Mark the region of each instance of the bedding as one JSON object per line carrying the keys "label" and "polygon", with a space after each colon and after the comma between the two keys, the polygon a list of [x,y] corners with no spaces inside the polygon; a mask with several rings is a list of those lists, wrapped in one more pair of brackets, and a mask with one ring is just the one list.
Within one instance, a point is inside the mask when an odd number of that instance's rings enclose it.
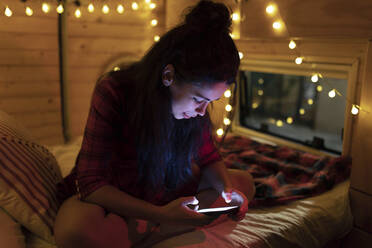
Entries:
{"label": "bedding", "polygon": [[[303,187],[304,177],[298,176],[297,180],[293,180],[288,183],[289,178],[283,177],[288,181],[282,181],[282,187],[273,187],[275,180],[269,180],[263,188],[268,189],[262,191],[261,200],[254,203],[243,221],[238,223],[229,220],[219,225],[213,225],[209,228],[196,230],[185,227],[159,227],[154,230],[153,226],[143,221],[132,221],[132,225],[136,227],[136,232],[133,236],[136,241],[134,247],[153,247],[157,248],[170,247],[183,247],[187,248],[202,247],[255,247],[259,248],[268,247],[322,247],[330,241],[343,237],[351,230],[353,220],[350,209],[348,192],[349,186],[349,180],[341,181],[347,178],[350,162],[349,158],[327,159],[296,151],[297,155],[287,156],[292,152],[283,148],[244,139],[239,142],[248,142],[247,147],[254,147],[260,155],[255,154],[251,156],[245,152],[236,152],[237,156],[234,161],[231,154],[226,150],[220,150],[226,158],[226,163],[231,167],[258,171],[255,166],[248,168],[241,163],[249,161],[252,165],[260,163],[251,163],[256,155],[256,161],[262,161],[261,154],[276,157],[272,154],[281,154],[282,162],[275,162],[285,167],[286,161],[298,161],[306,160],[311,168],[309,160],[316,163],[321,161],[325,164],[321,169],[329,168],[323,172],[326,176],[319,178],[317,172],[321,171],[319,166],[306,179],[312,183],[323,182],[304,191],[296,190],[296,187]],[[73,166],[81,144],[82,136],[70,143],[71,144],[49,147],[48,148],[55,156],[64,176],[68,174]],[[27,248],[56,248],[32,234],[27,234]],[[237,138],[232,137],[230,141],[226,140],[226,148],[233,149],[234,146],[242,148],[242,143],[237,142]],[[333,171],[344,170],[345,175],[333,175]],[[257,185],[266,183],[261,180]],[[289,192],[300,192],[297,195]],[[304,168],[304,172],[310,170]]]}
{"label": "bedding", "polygon": [[[349,177],[351,163],[350,159],[342,157],[337,158],[321,157],[279,146],[263,144],[250,139],[237,136],[228,136],[221,150],[221,154],[230,168],[237,168],[250,171],[254,175],[257,188],[256,198],[250,204],[250,209],[243,221],[237,223],[226,218],[219,219],[207,228],[200,229],[178,226],[161,226],[141,220],[128,219],[131,240],[135,247],[259,247],[322,247],[330,241],[340,238],[352,229],[352,216],[350,211],[348,194],[349,180],[345,180]],[[5,113],[0,112],[0,217],[6,221],[1,222],[1,234],[5,233],[15,235],[6,241],[13,242],[11,248],[24,246],[24,235],[27,248],[55,248],[52,226],[58,207],[55,197],[55,184],[72,169],[82,141],[82,136],[68,144],[46,148],[34,142],[27,134],[27,130]]]}
{"label": "bedding", "polygon": [[52,154],[43,146],[32,141],[27,135],[27,130],[5,113],[1,111],[0,116],[0,207],[5,211],[24,227],[50,243],[54,243],[53,230],[54,221],[59,205],[56,196],[56,185],[62,178],[57,162]]}
{"label": "bedding", "polygon": [[228,135],[222,144],[220,151],[227,167],[245,170],[252,174],[256,187],[256,194],[249,207],[262,206],[268,206],[282,204],[295,200],[319,194],[330,189],[335,185],[349,178],[351,169],[351,159],[345,156],[335,157],[314,155],[309,153],[283,146],[279,146],[261,143],[246,137],[234,135]]}

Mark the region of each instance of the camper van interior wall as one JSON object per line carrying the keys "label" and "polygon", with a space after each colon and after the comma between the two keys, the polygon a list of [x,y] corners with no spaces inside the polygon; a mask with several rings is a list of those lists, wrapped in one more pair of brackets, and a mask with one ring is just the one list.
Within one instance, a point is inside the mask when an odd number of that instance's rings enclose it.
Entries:
{"label": "camper van interior wall", "polygon": [[[372,243],[372,172],[370,164],[372,155],[372,0],[29,0],[0,0],[0,248],[74,248],[175,247],[190,248],[229,247],[370,248]],[[216,207],[239,206],[217,212]]]}

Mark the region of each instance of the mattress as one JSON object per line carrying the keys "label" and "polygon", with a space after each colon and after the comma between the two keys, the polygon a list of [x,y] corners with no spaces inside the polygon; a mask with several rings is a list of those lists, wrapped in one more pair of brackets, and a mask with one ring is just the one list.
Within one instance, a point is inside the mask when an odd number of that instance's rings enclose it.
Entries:
{"label": "mattress", "polygon": [[[208,228],[196,230],[179,227],[160,227],[159,231],[151,233],[135,245],[135,247],[153,247],[157,248],[168,247],[183,247],[187,248],[202,247],[248,247],[252,248],[275,247],[302,247],[306,248],[323,247],[326,243],[342,237],[352,229],[353,220],[349,204],[349,179],[337,185],[330,190],[320,195],[291,202],[285,205],[253,209],[249,210],[244,219],[240,222],[228,220]],[[55,155],[64,176],[71,170],[80,147],[81,137],[68,144],[59,146],[49,147],[50,151]],[[44,242],[35,237],[28,236],[27,248],[56,248]]]}

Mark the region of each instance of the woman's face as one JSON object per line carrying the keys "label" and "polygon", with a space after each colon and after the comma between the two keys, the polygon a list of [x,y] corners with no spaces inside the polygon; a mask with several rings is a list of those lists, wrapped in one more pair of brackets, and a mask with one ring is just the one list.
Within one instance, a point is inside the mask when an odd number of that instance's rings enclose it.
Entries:
{"label": "woman's face", "polygon": [[187,119],[192,118],[198,116],[196,115],[204,116],[207,107],[210,102],[217,100],[221,97],[224,92],[228,89],[228,85],[224,82],[217,82],[209,86],[202,87],[190,84],[184,83],[174,83],[169,86],[170,88],[172,99],[172,112],[173,116],[177,119]]}
{"label": "woman's face", "polygon": [[[169,64],[163,70],[162,80],[164,85],[170,88],[171,95],[172,113],[175,119],[187,119],[192,118],[198,116],[196,115],[204,116],[207,107],[210,102],[217,100],[221,97],[224,92],[228,89],[228,85],[224,82],[216,82],[213,84],[208,84],[208,86],[199,86],[192,84],[188,83],[174,82],[174,73],[175,71],[173,65]],[[202,81],[200,85],[203,85]]]}

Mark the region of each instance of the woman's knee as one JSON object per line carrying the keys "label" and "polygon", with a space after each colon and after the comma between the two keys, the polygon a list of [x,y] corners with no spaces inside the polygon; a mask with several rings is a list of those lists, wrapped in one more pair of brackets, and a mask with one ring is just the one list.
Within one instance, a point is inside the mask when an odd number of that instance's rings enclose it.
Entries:
{"label": "woman's knee", "polygon": [[91,247],[97,247],[97,238],[101,230],[101,227],[104,221],[105,217],[104,209],[97,205],[85,203],[80,201],[74,196],[63,203],[57,215],[54,227],[54,232],[56,243],[58,248]]}

